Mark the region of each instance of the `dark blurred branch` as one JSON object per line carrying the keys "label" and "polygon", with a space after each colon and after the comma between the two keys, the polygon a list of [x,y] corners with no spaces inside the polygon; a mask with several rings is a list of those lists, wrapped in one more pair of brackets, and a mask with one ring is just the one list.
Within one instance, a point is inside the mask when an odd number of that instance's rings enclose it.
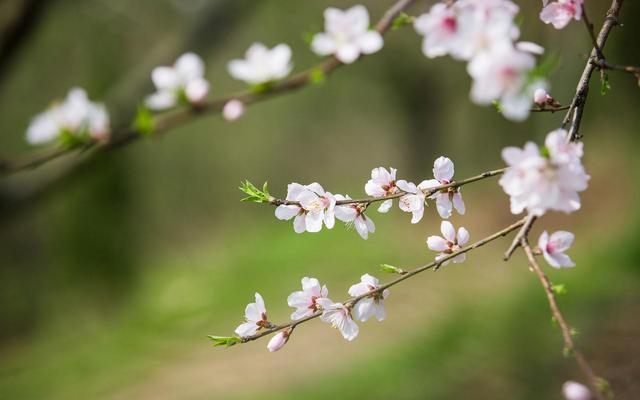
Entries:
{"label": "dark blurred branch", "polygon": [[[353,308],[357,302],[371,296],[381,293],[385,290],[402,282],[418,274],[427,270],[437,270],[444,263],[449,260],[483,246],[512,232],[524,225],[525,220],[524,218],[511,225],[468,246],[450,254],[436,261],[434,261],[411,270],[403,270],[401,276],[373,290],[356,297],[347,300],[341,303],[349,308]],[[307,322],[322,315],[322,312],[317,312],[307,317],[268,329],[248,337],[241,338],[242,343],[256,340],[281,330],[289,328],[293,328],[300,324]]]}
{"label": "dark blurred branch", "polygon": [[14,55],[31,35],[41,18],[46,7],[50,4],[51,0],[24,0],[22,5],[16,15],[6,27],[0,31],[0,85],[4,77],[13,60]]}
{"label": "dark blurred branch", "polygon": [[552,283],[537,262],[533,251],[528,242],[526,235],[520,238],[520,243],[526,255],[531,271],[535,273],[543,286],[548,300],[550,309],[554,320],[558,325],[561,331],[565,347],[565,355],[574,357],[578,365],[587,379],[597,400],[604,400],[601,387],[601,379],[594,372],[589,363],[582,353],[577,349],[573,339],[574,330],[569,326],[559,308],[555,295]]}
{"label": "dark blurred branch", "polygon": [[[209,102],[197,107],[179,110],[157,118],[154,134],[160,134],[203,115],[221,112],[224,105],[230,100],[235,99],[239,100],[247,106],[273,97],[282,94],[291,92],[304,87],[313,82],[313,78],[320,72],[326,77],[343,64],[334,57],[330,57],[316,66],[299,73],[288,79],[278,82],[266,90],[258,93],[247,91]],[[53,149],[14,160],[0,160],[0,174],[7,175],[37,167],[68,154],[73,153],[77,149]],[[87,158],[99,153],[108,152],[132,143],[143,137],[140,133],[129,127],[115,131],[109,141],[103,144],[93,142],[85,146],[84,150],[89,150]],[[376,25],[376,30],[383,34],[387,32],[396,16],[413,4],[417,0],[400,0],[388,10]]]}

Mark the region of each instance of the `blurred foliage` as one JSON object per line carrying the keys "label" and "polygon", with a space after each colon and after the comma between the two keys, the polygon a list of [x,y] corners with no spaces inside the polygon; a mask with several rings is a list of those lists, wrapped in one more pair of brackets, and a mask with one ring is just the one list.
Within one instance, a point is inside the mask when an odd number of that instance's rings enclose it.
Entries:
{"label": "blurred foliage", "polygon": [[[4,180],[0,189],[0,398],[256,398],[361,398],[543,398],[557,398],[561,381],[577,373],[571,360],[562,359],[559,334],[550,323],[543,292],[518,258],[506,266],[497,260],[505,242],[471,256],[464,265],[421,277],[391,292],[388,322],[363,324],[360,338],[349,345],[319,322],[297,330],[285,350],[268,355],[265,341],[215,350],[206,336],[231,334],[256,289],[264,295],[271,314],[282,321],[289,315],[284,300],[306,274],[326,282],[337,300],[362,272],[378,273],[381,262],[407,268],[432,257],[423,242],[439,226],[432,209],[418,226],[410,226],[406,214],[373,215],[379,230],[366,242],[342,226],[317,234],[294,235],[290,222],[277,221],[270,206],[239,202],[238,181],[268,182],[274,196],[286,196],[286,183],[318,181],[334,192],[359,195],[372,167],[393,165],[410,181],[431,175],[432,160],[443,153],[455,160],[457,178],[500,166],[500,148],[540,139],[559,124],[562,114],[536,114],[520,125],[505,120],[490,107],[477,107],[468,100],[469,81],[463,64],[448,59],[428,60],[420,53],[420,38],[406,25],[385,36],[385,49],[299,92],[250,107],[242,119],[229,125],[218,116],[206,117],[100,158],[62,182],[54,190],[15,210],[4,199],[27,192],[38,181],[65,168],[64,160]],[[27,153],[24,132],[30,118],[75,85],[85,86],[93,99],[105,99],[115,126],[131,126],[142,97],[153,90],[148,74],[153,66],[170,63],[184,51],[193,50],[205,58],[214,98],[243,88],[226,74],[226,60],[240,56],[253,41],[291,44],[297,70],[318,62],[302,36],[322,29],[322,10],[329,5],[347,7],[349,1],[317,2],[222,0],[49,0],[38,24],[0,77],[0,157]],[[552,215],[536,228],[576,229],[579,238],[571,252],[578,262],[576,270],[551,272],[554,283],[565,284],[569,292],[560,299],[569,319],[581,331],[579,341],[622,398],[637,398],[640,389],[631,377],[638,375],[638,276],[637,222],[632,199],[638,195],[637,129],[640,92],[629,75],[610,73],[608,96],[598,96],[599,83],[594,76],[582,131],[586,142],[586,166],[593,177],[582,212],[570,216]],[[558,60],[551,73],[552,95],[565,104],[572,96],[590,41],[579,22],[560,32],[537,21],[539,2],[522,3],[522,39],[541,42]],[[476,239],[509,222],[508,200],[491,181],[464,189],[469,214],[453,223],[464,223]],[[625,2],[622,27],[614,29],[604,53],[614,62],[640,65],[637,38],[640,33],[639,2]],[[591,19],[598,25],[607,4],[588,4]],[[373,16],[382,14],[389,1],[364,1]],[[1,25],[20,0],[0,2]],[[430,6],[425,3],[410,11],[413,16]]]}

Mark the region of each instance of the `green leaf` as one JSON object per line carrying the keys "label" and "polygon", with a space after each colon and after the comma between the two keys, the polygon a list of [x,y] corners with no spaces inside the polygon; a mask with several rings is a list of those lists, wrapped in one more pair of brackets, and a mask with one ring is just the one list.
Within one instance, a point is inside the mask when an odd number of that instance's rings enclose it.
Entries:
{"label": "green leaf", "polygon": [[230,337],[218,336],[210,335],[208,336],[213,342],[214,347],[221,346],[229,347],[235,345],[239,343],[241,343],[241,339],[237,337]]}
{"label": "green leaf", "polygon": [[494,108],[498,113],[502,113],[502,108],[499,100],[494,100],[492,103],[492,105]]}
{"label": "green leaf", "polygon": [[603,73],[601,76],[601,83],[600,92],[603,96],[607,94],[607,92],[611,90],[611,86],[609,81],[609,77],[607,73]]}
{"label": "green leaf", "polygon": [[258,94],[264,93],[270,90],[273,85],[274,82],[270,81],[269,82],[265,82],[263,83],[250,85],[249,89],[250,89],[251,92]]}
{"label": "green leaf", "polygon": [[381,264],[380,266],[380,270],[383,272],[390,273],[394,273],[401,274],[401,275],[406,273],[406,271],[400,268],[387,264]]}
{"label": "green leaf", "polygon": [[[542,146],[540,149],[540,155],[545,158],[548,159],[551,157],[549,148],[546,146]],[[558,286],[562,286],[564,285],[560,285]]]}
{"label": "green leaf", "polygon": [[566,285],[564,284],[553,284],[552,287],[553,292],[558,295],[563,295],[567,293]]}
{"label": "green leaf", "polygon": [[317,68],[313,68],[310,72],[310,81],[314,84],[319,84],[323,83],[326,79],[324,71],[319,67],[315,67]]}
{"label": "green leaf", "polygon": [[137,110],[133,126],[134,129],[141,134],[145,135],[149,135],[153,133],[155,129],[155,121],[152,113],[145,105],[140,105]]}
{"label": "green leaf", "polygon": [[392,30],[396,30],[406,25],[410,25],[414,22],[414,17],[411,16],[403,12],[402,12],[393,20],[391,28]]}
{"label": "green leaf", "polygon": [[563,349],[563,356],[567,358],[569,358],[573,356],[574,355],[574,351],[570,348],[565,346]]}
{"label": "green leaf", "polygon": [[268,185],[266,181],[264,184],[262,190],[258,189],[254,184],[247,180],[240,183],[239,189],[243,192],[249,196],[245,197],[241,201],[261,203],[266,203],[270,202],[270,195],[268,191]]}
{"label": "green leaf", "polygon": [[66,128],[61,130],[58,136],[58,140],[62,146],[69,149],[73,149],[81,146],[87,142],[87,140],[82,138],[87,136],[80,133],[75,133]]}
{"label": "green leaf", "polygon": [[312,45],[311,44],[315,35],[315,33],[309,31],[305,31],[302,36],[303,37],[303,41],[308,45]]}

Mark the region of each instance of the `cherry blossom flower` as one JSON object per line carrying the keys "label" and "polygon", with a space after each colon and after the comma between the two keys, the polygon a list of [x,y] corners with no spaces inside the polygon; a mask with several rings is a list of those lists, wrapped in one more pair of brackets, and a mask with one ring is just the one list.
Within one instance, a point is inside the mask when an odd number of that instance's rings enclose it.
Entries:
{"label": "cherry blossom flower", "polygon": [[[389,168],[389,171],[383,167],[373,168],[371,172],[371,179],[365,184],[365,192],[369,195],[377,198],[392,195],[398,193],[398,188],[396,185],[396,174],[397,170],[394,168]],[[384,213],[388,212],[392,206],[392,200],[390,199],[382,202],[378,209],[379,212]]]}
{"label": "cherry blossom flower", "polygon": [[426,195],[423,191],[429,188],[428,181],[422,181],[417,187],[414,183],[403,180],[399,180],[397,183],[398,188],[407,193],[399,199],[399,208],[404,211],[412,213],[411,223],[414,224],[418,223],[423,217],[426,197]]}
{"label": "cherry blossom flower", "polygon": [[429,58],[433,58],[445,55],[451,53],[455,57],[457,53],[456,50],[460,41],[458,15],[458,7],[442,3],[436,3],[431,8],[429,13],[423,14],[416,18],[414,22],[414,27],[417,32],[424,36],[422,50],[425,56]]}
{"label": "cherry blossom flower", "polygon": [[[365,322],[374,315],[379,322],[385,319],[386,313],[384,307],[383,300],[387,298],[389,294],[389,289],[385,289],[381,292],[377,292],[357,302],[354,307],[354,315],[355,319]],[[361,277],[361,282],[351,286],[348,292],[350,296],[357,297],[377,289],[380,287],[379,280],[368,274],[366,274]]]}
{"label": "cherry blossom flower", "polygon": [[563,384],[562,389],[563,394],[566,400],[589,400],[592,398],[590,390],[586,386],[574,381],[568,381]]}
{"label": "cherry blossom flower", "polygon": [[305,186],[296,183],[288,184],[288,191],[286,200],[299,202],[299,205],[281,205],[276,208],[275,213],[276,217],[281,220],[289,220],[294,218],[294,229],[296,233],[309,232],[320,232],[323,222],[327,228],[332,229],[335,223],[334,211],[336,199],[330,192],[325,192],[321,185],[317,183],[313,183]]}
{"label": "cherry blossom flower", "polygon": [[328,299],[328,290],[326,285],[321,286],[318,280],[314,278],[304,277],[301,282],[302,284],[302,291],[297,291],[290,294],[287,300],[289,306],[297,309],[291,315],[291,320],[297,320],[312,315],[320,309],[320,299]]}
{"label": "cherry blossom flower", "polygon": [[280,350],[287,343],[292,332],[292,329],[289,328],[274,335],[268,343],[267,347],[270,352],[274,352]]}
{"label": "cherry blossom flower", "polygon": [[272,324],[268,321],[264,301],[262,297],[259,293],[255,293],[255,303],[250,303],[246,306],[245,313],[245,322],[238,326],[235,331],[236,334],[241,337],[246,337],[254,335],[258,331],[263,328],[269,328]]}
{"label": "cherry blossom flower", "polygon": [[[442,252],[436,257],[436,261],[438,261],[461,249],[469,240],[469,232],[464,227],[460,227],[457,232],[457,236],[454,226],[448,221],[441,221],[441,232],[444,237],[436,236],[429,236],[427,239],[427,245],[430,250]],[[455,263],[461,263],[465,261],[466,255],[464,254],[459,254],[451,260]],[[442,262],[442,265],[448,265],[449,260]]]}
{"label": "cherry blossom flower", "polygon": [[293,67],[291,61],[292,52],[289,46],[285,44],[280,44],[269,50],[263,43],[256,42],[251,45],[245,54],[245,59],[235,59],[230,61],[227,66],[230,74],[233,78],[244,81],[251,85],[261,85],[284,78],[290,73]]}
{"label": "cherry blossom flower", "polygon": [[518,214],[525,210],[534,215],[541,216],[548,210],[562,211],[569,213],[578,210],[581,205],[578,193],[587,189],[589,177],[586,173],[581,163],[582,145],[578,143],[560,143],[560,136],[564,136],[562,131],[553,131],[547,137],[549,145],[544,154],[533,141],[526,143],[523,149],[508,147],[502,150],[502,156],[509,167],[499,182],[505,192],[510,196],[512,213]]}
{"label": "cherry blossom flower", "polygon": [[322,303],[323,313],[321,316],[321,320],[331,324],[333,328],[338,329],[344,338],[349,341],[353,340],[358,336],[359,330],[358,326],[351,317],[350,308],[341,303],[331,303],[328,299],[324,299],[320,302]]}
{"label": "cherry blossom flower", "polygon": [[222,115],[225,120],[230,122],[238,120],[244,114],[245,110],[244,103],[237,99],[232,99],[225,103],[223,107]]}
{"label": "cherry blossom flower", "polygon": [[176,106],[182,98],[191,104],[201,104],[205,99],[209,90],[209,83],[204,77],[204,62],[199,56],[193,53],[185,53],[177,59],[173,66],[160,66],[153,69],[151,77],[157,91],[146,98],[146,106],[153,110],[165,110]]}
{"label": "cherry blossom flower", "polygon": [[569,249],[573,243],[575,237],[573,233],[565,231],[559,231],[555,232],[550,235],[545,230],[541,235],[538,242],[538,247],[542,252],[545,259],[551,266],[556,268],[567,267],[574,267],[575,264],[568,255],[564,252]]}
{"label": "cherry blossom flower", "polygon": [[[366,205],[362,203],[351,203],[353,204],[337,205],[335,208],[335,218],[336,218],[348,224],[353,224],[356,230],[361,237],[366,240],[369,233],[375,233],[375,223],[367,216],[364,213],[366,209]],[[336,201],[350,200],[352,199],[348,195],[344,196],[337,194],[335,196]]]}
{"label": "cherry blossom flower", "polygon": [[559,0],[546,4],[543,8],[540,14],[540,19],[546,24],[552,24],[555,29],[562,29],[567,26],[571,19],[580,20],[582,15],[583,0]]}
{"label": "cherry blossom flower", "polygon": [[109,116],[105,107],[102,103],[91,102],[83,88],[72,88],[68,93],[64,101],[60,103],[56,103],[44,112],[35,116],[27,129],[26,135],[28,143],[36,145],[47,143],[59,139],[74,142],[83,142],[89,139],[101,142],[108,141],[110,130]]}
{"label": "cherry blossom flower", "polygon": [[359,58],[360,54],[371,54],[380,50],[383,45],[383,39],[380,33],[374,30],[369,30],[369,15],[367,9],[361,5],[356,5],[346,10],[342,10],[330,7],[324,11],[325,27],[325,32],[316,34],[313,38],[311,45],[312,50],[317,54],[323,56],[334,54],[337,59],[343,63],[350,64]]}
{"label": "cherry blossom flower", "polygon": [[[465,215],[465,206],[459,188],[451,187],[450,188],[442,189],[435,193],[430,198],[436,199],[436,204],[438,212],[442,219],[446,219],[450,217],[454,208],[457,210],[460,215]],[[427,189],[451,183],[454,175],[454,164],[449,158],[442,156],[435,160],[433,171],[435,179],[428,180],[426,184]]]}
{"label": "cherry blossom flower", "polygon": [[520,41],[515,44],[515,48],[520,51],[528,53],[535,55],[540,55],[544,54],[545,49],[541,46],[535,43],[527,41]]}

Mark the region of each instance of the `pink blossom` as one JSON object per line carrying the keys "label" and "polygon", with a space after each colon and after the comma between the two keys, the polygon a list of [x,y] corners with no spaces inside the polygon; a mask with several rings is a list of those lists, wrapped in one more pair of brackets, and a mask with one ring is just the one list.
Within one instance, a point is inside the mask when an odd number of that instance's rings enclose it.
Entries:
{"label": "pink blossom", "polygon": [[[368,238],[368,234],[375,232],[375,223],[367,216],[364,213],[366,209],[366,205],[361,203],[350,203],[352,204],[338,205],[335,208],[335,218],[354,226],[359,235],[365,240]],[[348,200],[352,200],[348,195],[344,196],[336,193],[335,198],[337,201]]]}
{"label": "pink blossom", "polygon": [[333,328],[338,329],[344,338],[349,341],[353,340],[358,336],[359,330],[358,326],[351,317],[350,309],[342,303],[330,303],[330,301],[324,300],[322,301],[323,313],[320,320],[331,324]]}
{"label": "pink blossom", "polygon": [[592,398],[590,390],[584,385],[577,382],[572,381],[568,381],[563,384],[562,390],[564,397],[568,400],[589,400]]}
{"label": "pink blossom", "polygon": [[263,298],[259,293],[255,293],[255,303],[251,303],[246,306],[245,313],[245,318],[246,322],[238,326],[235,331],[236,334],[241,337],[246,337],[254,335],[259,330],[263,328],[268,328],[271,324],[267,318],[266,309]]}
{"label": "pink blossom", "polygon": [[314,278],[304,277],[301,282],[302,286],[302,291],[297,291],[290,294],[287,300],[289,306],[297,309],[291,315],[291,320],[297,320],[312,315],[320,309],[320,300],[328,298],[328,290],[326,285],[321,286],[318,280]]}
{"label": "pink blossom", "polygon": [[557,29],[562,29],[572,20],[570,19],[580,20],[582,13],[583,0],[559,0],[547,4],[543,8],[540,14],[540,19],[546,24],[552,24]]}
{"label": "pink blossom", "polygon": [[244,103],[237,99],[232,99],[225,103],[222,112],[222,114],[225,120],[230,122],[237,120],[244,114],[245,110]]}
{"label": "pink blossom", "polygon": [[[469,240],[469,232],[464,227],[460,227],[456,233],[454,226],[448,221],[441,221],[441,232],[443,236],[429,236],[427,239],[427,245],[430,250],[442,252],[436,257],[436,261],[438,261],[461,249]],[[466,255],[464,254],[459,254],[451,260],[455,263],[461,263],[465,261]],[[442,265],[448,265],[449,260],[442,262]]]}
{"label": "pink blossom", "polygon": [[281,205],[276,208],[275,214],[278,219],[285,220],[294,219],[294,229],[296,233],[309,232],[320,232],[323,222],[328,229],[333,228],[335,221],[334,213],[335,199],[333,195],[329,192],[325,192],[321,185],[317,183],[313,183],[305,186],[297,183],[292,183],[288,185],[288,191],[286,200],[300,203],[296,204]]}
{"label": "pink blossom", "polygon": [[534,95],[534,101],[537,105],[542,106],[544,106],[547,102],[548,98],[550,97],[546,90],[542,88],[539,88],[535,90]]}
{"label": "pink blossom", "polygon": [[414,224],[418,223],[423,217],[426,197],[424,190],[428,189],[428,181],[422,181],[417,187],[414,183],[403,180],[399,180],[397,183],[398,188],[408,194],[403,195],[399,200],[399,208],[403,211],[412,213],[411,223]]}
{"label": "pink blossom", "polygon": [[[365,192],[369,195],[377,198],[395,194],[398,193],[398,188],[396,185],[396,174],[397,170],[394,168],[387,169],[383,167],[373,168],[371,172],[371,179],[365,184]],[[382,202],[378,209],[379,212],[384,213],[388,212],[392,205],[392,200],[390,199]]]}
{"label": "pink blossom", "polygon": [[[386,315],[384,307],[383,300],[387,298],[389,294],[389,289],[385,289],[382,291],[371,295],[358,301],[354,307],[354,315],[355,319],[365,322],[374,315],[378,321],[383,321]],[[350,296],[357,297],[377,289],[380,288],[379,280],[368,274],[366,274],[361,277],[361,282],[351,286],[348,292]]]}
{"label": "pink blossom", "polygon": [[[454,207],[460,215],[464,215],[466,209],[459,188],[451,187],[439,190],[430,197],[436,200],[436,205],[440,216],[444,219],[450,218]],[[425,186],[431,188],[451,183],[454,175],[454,164],[449,158],[442,156],[435,160],[434,165],[433,172],[435,179],[428,180]]]}
{"label": "pink blossom", "polygon": [[542,252],[545,259],[551,266],[556,268],[567,267],[572,267],[576,265],[566,253],[564,252],[569,249],[573,243],[575,237],[573,233],[565,231],[557,231],[550,235],[545,230],[541,235],[538,242],[538,247]]}
{"label": "pink blossom", "polygon": [[291,329],[287,329],[280,332],[273,336],[268,343],[267,347],[270,352],[274,352],[280,350],[288,342],[290,335],[292,331]]}

